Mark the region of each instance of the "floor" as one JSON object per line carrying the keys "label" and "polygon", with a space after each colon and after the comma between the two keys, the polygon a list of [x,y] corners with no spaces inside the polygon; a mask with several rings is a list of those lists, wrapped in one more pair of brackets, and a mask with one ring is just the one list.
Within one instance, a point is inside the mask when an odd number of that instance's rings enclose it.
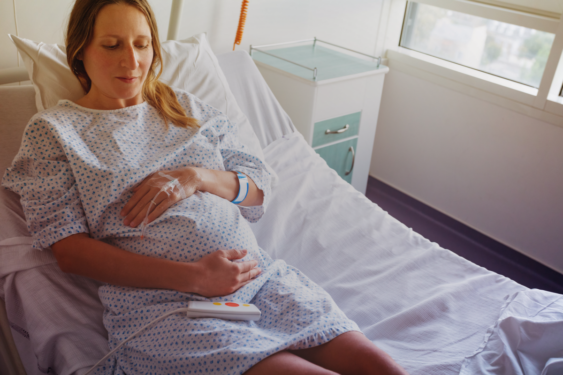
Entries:
{"label": "floor", "polygon": [[549,268],[513,249],[494,240],[413,198],[370,176],[368,182],[366,197],[386,211],[391,215],[426,238],[487,269],[503,275],[525,286],[563,294],[563,275]]}

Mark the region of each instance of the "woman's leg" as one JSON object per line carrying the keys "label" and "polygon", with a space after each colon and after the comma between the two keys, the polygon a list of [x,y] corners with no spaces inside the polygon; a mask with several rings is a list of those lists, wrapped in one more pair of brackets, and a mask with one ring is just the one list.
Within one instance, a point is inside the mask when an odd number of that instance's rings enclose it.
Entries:
{"label": "woman's leg", "polygon": [[302,375],[337,375],[333,372],[310,362],[296,355],[286,351],[282,351],[266,358],[255,365],[244,374],[247,375],[285,375],[289,374]]}
{"label": "woman's leg", "polygon": [[408,373],[401,367],[386,353],[378,348],[361,333],[356,331],[352,331],[342,334],[329,342],[319,346],[290,352],[304,359],[317,365],[343,375],[352,374],[405,375]]}

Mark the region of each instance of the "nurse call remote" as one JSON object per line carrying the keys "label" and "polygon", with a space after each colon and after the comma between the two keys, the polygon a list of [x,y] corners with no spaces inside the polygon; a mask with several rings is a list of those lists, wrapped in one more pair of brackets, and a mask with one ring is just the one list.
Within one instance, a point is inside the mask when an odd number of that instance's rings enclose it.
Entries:
{"label": "nurse call remote", "polygon": [[190,301],[188,304],[188,308],[186,313],[189,318],[216,318],[228,320],[241,320],[252,321],[259,320],[261,316],[261,312],[255,305],[235,302],[212,302]]}

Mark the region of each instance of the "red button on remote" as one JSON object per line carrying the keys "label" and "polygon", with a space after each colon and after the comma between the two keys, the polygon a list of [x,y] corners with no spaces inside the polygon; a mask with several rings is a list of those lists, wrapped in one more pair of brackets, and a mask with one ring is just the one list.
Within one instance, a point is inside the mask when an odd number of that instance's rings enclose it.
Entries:
{"label": "red button on remote", "polygon": [[234,307],[238,307],[240,305],[236,303],[228,302],[230,303],[225,303],[226,306]]}

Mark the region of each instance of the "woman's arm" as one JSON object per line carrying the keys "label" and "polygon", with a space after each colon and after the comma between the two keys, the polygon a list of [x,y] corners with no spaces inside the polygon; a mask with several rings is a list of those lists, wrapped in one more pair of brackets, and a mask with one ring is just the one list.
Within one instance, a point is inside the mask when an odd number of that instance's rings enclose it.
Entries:
{"label": "woman's arm", "polygon": [[129,252],[103,242],[90,238],[86,233],[79,233],[68,237],[53,244],[51,248],[62,271],[68,273],[76,274],[116,285],[144,288],[155,288],[176,290],[182,292],[195,293],[208,297],[228,295],[250,282],[261,272],[255,260],[240,262],[232,262],[232,260],[243,258],[246,254],[246,250],[220,250],[205,256],[198,261],[193,263],[177,262],[145,256]]}
{"label": "woman's arm", "polygon": [[[146,213],[150,209],[147,224],[159,217],[171,206],[180,200],[189,197],[197,191],[207,192],[231,201],[235,199],[239,190],[239,182],[236,172],[215,170],[193,167],[185,167],[176,170],[158,173],[150,176],[134,189],[134,194],[121,211],[121,215],[125,216],[124,224],[134,228],[141,224],[146,217]],[[241,204],[243,206],[257,206],[263,204],[264,194],[248,176],[249,188],[247,196]],[[175,180],[178,184],[169,184]]]}
{"label": "woman's arm", "polygon": [[[200,168],[195,168],[201,176],[200,188],[198,190],[210,193],[221,197],[230,201],[232,201],[237,197],[239,190],[239,181],[236,172],[228,171],[211,170]],[[264,196],[263,191],[259,189],[251,178],[247,176],[249,184],[249,189],[246,199],[239,205],[244,206],[260,206],[263,202]]]}

